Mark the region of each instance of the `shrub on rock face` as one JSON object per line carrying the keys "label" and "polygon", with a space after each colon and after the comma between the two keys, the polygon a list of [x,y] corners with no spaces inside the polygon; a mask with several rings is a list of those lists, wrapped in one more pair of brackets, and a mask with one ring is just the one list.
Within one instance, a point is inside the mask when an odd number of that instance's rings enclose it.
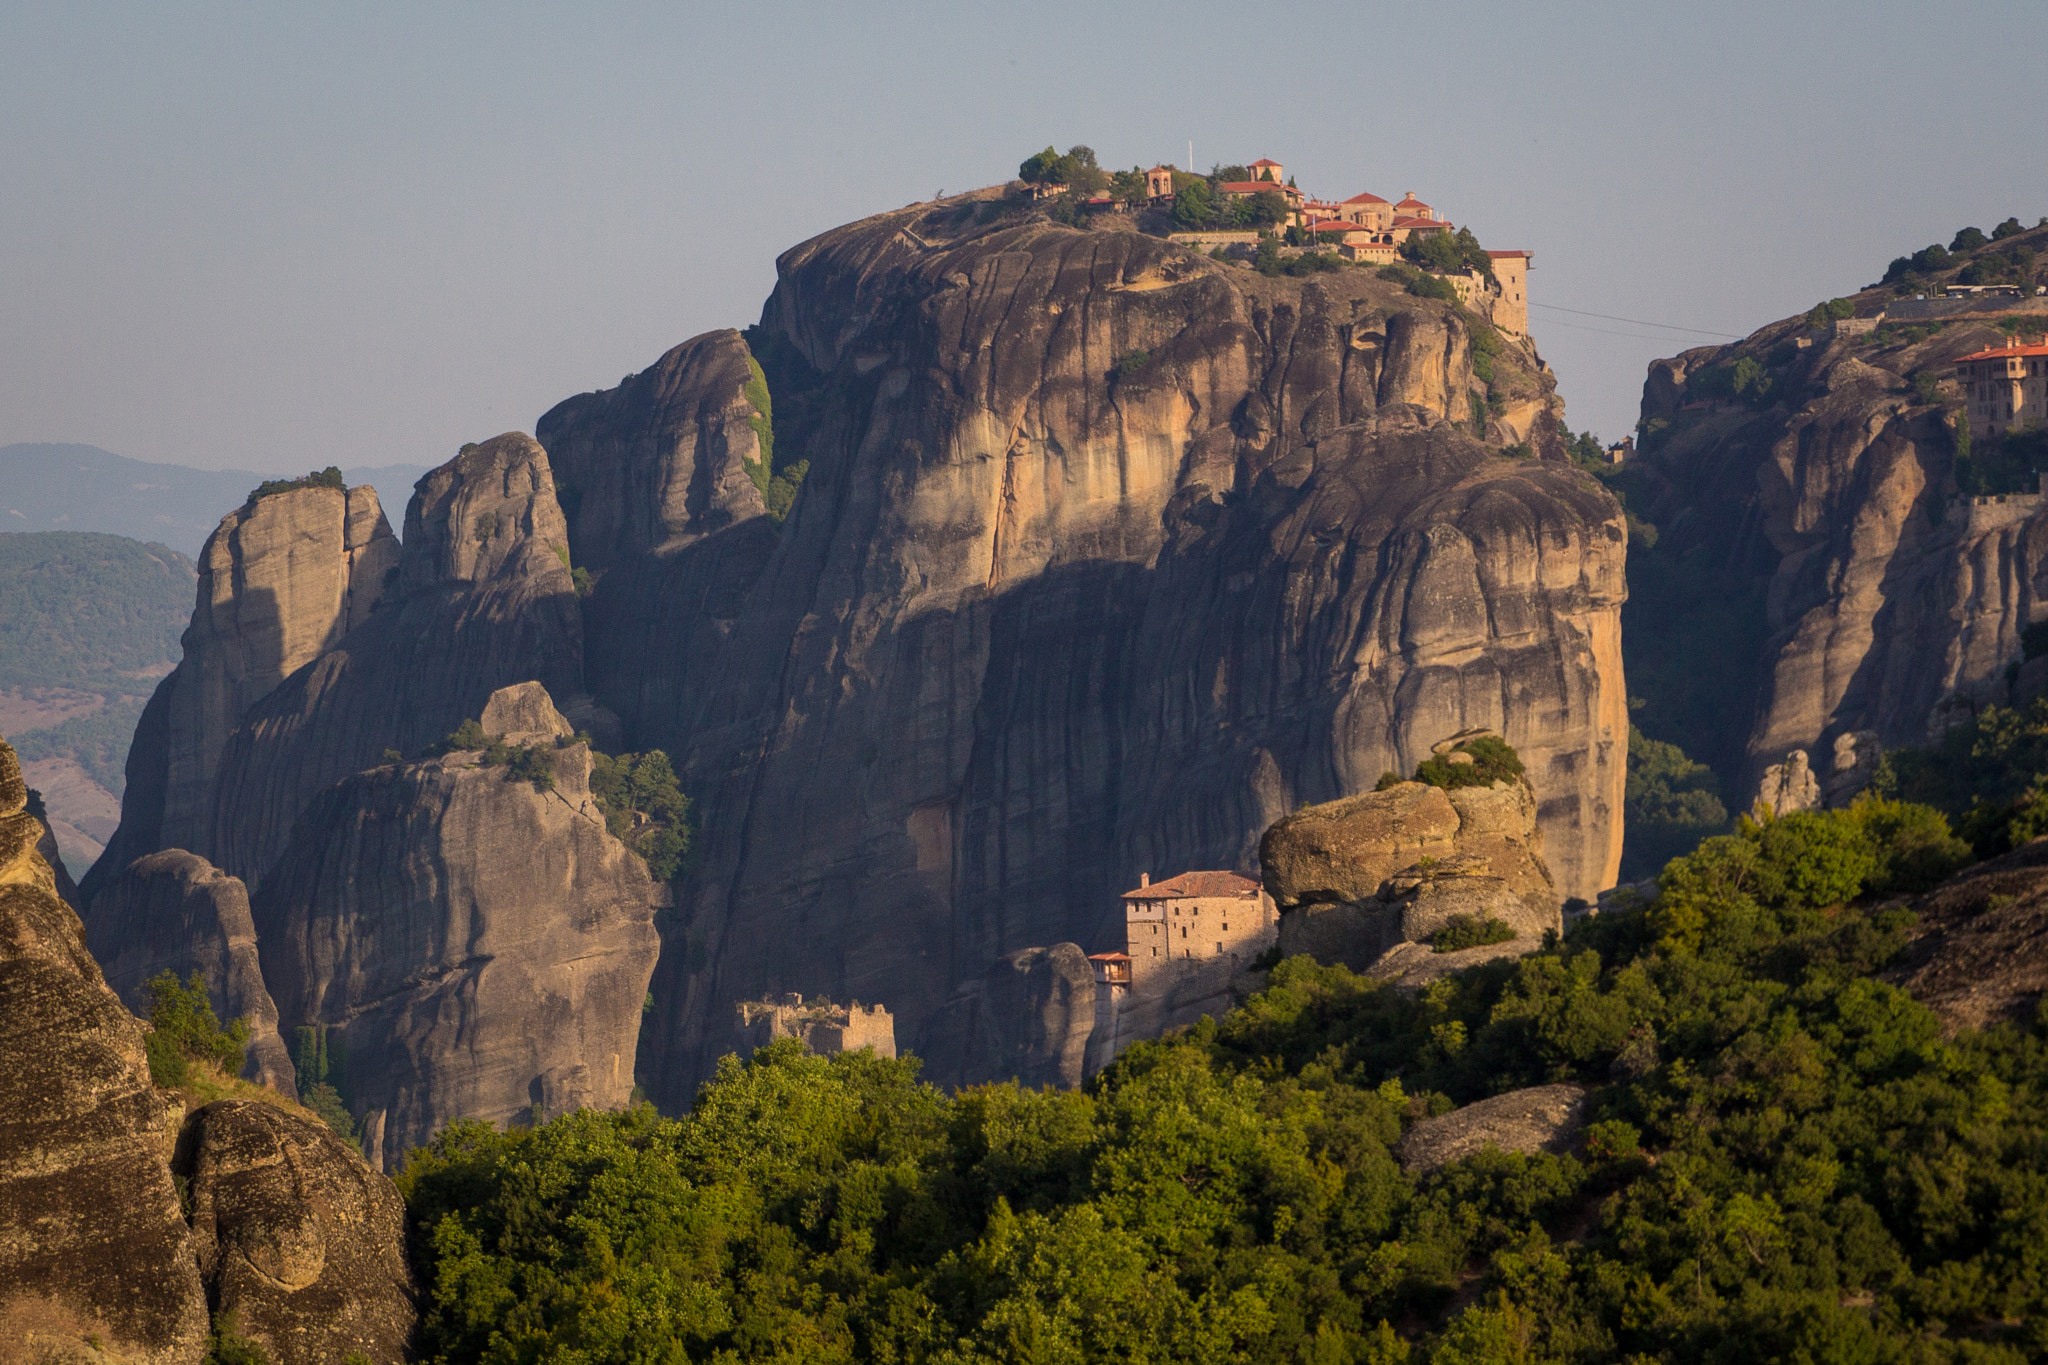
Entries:
{"label": "shrub on rock face", "polygon": [[1510,941],[1516,937],[1514,929],[1499,918],[1482,918],[1472,915],[1454,915],[1429,940],[1434,952],[1441,954]]}

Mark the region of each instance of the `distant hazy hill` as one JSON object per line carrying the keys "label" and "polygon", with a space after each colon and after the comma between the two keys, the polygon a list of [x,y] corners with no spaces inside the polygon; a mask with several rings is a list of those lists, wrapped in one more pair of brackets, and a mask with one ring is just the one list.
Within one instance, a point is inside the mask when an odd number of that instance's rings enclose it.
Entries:
{"label": "distant hazy hill", "polygon": [[[133,460],[84,444],[18,444],[0,447],[0,531],[93,531],[158,542],[195,557],[223,514],[241,503],[250,490],[265,479],[306,472],[297,468],[265,474],[241,470],[213,471]],[[402,534],[404,510],[414,482],[427,470],[423,465],[397,464],[343,469],[349,485],[374,485],[395,531]]]}
{"label": "distant hazy hill", "polygon": [[115,825],[129,740],[149,693],[180,657],[180,639],[193,607],[197,574],[190,558],[166,547],[105,533],[0,533],[0,731],[20,752],[30,783],[43,791],[62,853],[76,876],[90,863]]}

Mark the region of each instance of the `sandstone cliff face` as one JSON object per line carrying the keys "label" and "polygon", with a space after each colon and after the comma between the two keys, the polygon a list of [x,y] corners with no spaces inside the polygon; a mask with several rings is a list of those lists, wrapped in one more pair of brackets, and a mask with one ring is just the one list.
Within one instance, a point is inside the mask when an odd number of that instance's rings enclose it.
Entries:
{"label": "sandstone cliff face", "polygon": [[405,540],[387,597],[364,623],[258,703],[226,747],[217,788],[213,860],[258,888],[282,850],[298,814],[319,791],[378,762],[386,748],[414,754],[480,712],[493,690],[522,681],[538,680],[556,697],[581,694],[581,625],[566,555],[568,537],[544,451],[530,438],[513,432],[473,447],[421,479],[407,512]]}
{"label": "sandstone cliff face", "polygon": [[107,983],[133,1011],[147,1014],[146,982],[165,970],[184,980],[195,970],[201,973],[222,1020],[247,1019],[251,1030],[244,1075],[293,1099],[297,1096],[292,1064],[278,1029],[277,1011],[263,979],[247,887],[195,855],[175,849],[142,857],[105,885],[95,899],[86,922],[86,944],[106,974]]}
{"label": "sandstone cliff face", "polygon": [[659,947],[652,915],[664,896],[641,861],[608,832],[588,792],[590,750],[579,744],[551,751],[556,784],[548,793],[466,754],[361,772],[320,794],[303,813],[278,871],[256,896],[255,918],[267,976],[287,1024],[327,1023],[348,1056],[348,1091],[392,1166],[454,1118],[479,1118],[497,1124],[584,1107],[622,1107],[631,1093],[642,1006]]}
{"label": "sandstone cliff face", "polygon": [[223,749],[250,709],[288,676],[332,646],[375,609],[399,552],[373,487],[346,490],[312,486],[272,494],[226,515],[201,552],[196,606],[184,639],[184,660],[157,688],[131,749],[122,825],[109,846],[101,878],[87,877],[86,896],[96,895],[105,878],[141,854],[168,847],[209,850],[214,836],[215,786]]}
{"label": "sandstone cliff face", "polygon": [[[741,498],[722,529],[666,497],[658,526],[596,505],[596,463],[632,465],[607,476],[617,488],[685,489],[733,463],[737,342],[727,334],[693,342],[623,389],[571,401],[538,428],[582,495],[571,533],[579,564],[611,556],[600,537],[645,547],[601,576],[587,615],[590,678],[640,747],[678,754],[704,817],[703,862],[684,910],[692,952],[669,955],[656,989],[659,1094],[679,1103],[713,1061],[733,1001],[785,989],[886,1001],[906,1044],[923,1048],[951,993],[1007,954],[1044,943],[1098,944],[1117,930],[1117,893],[1138,868],[1250,866],[1259,832],[1288,809],[1370,787],[1387,767],[1405,770],[1442,734],[1476,724],[1501,729],[1531,763],[1553,866],[1576,894],[1610,881],[1616,862],[1626,720],[1619,654],[1623,535],[1618,508],[1592,481],[1553,462],[1504,460],[1471,436],[1470,339],[1456,314],[1363,272],[1273,281],[1133,233],[980,223],[977,203],[952,201],[855,223],[786,252],[762,322],[781,451],[800,450],[811,471],[780,535]],[[1538,375],[1532,355],[1514,351],[1494,363]]]}
{"label": "sandstone cliff face", "polygon": [[[1659,528],[1658,543],[1641,553],[1628,627],[1632,663],[1652,704],[1643,727],[1712,761],[1742,798],[1756,791],[1765,769],[1801,749],[1829,782],[1828,758],[1839,738],[1868,731],[1883,748],[1925,743],[1939,709],[1962,712],[2006,699],[2006,669],[2019,660],[2019,631],[2048,610],[2048,524],[2035,497],[1976,502],[1958,497],[1954,357],[2006,340],[1997,327],[1964,314],[1935,333],[1814,330],[1799,318],[1773,323],[1735,346],[1699,349],[1651,366],[1642,414],[1652,429],[1629,481],[1630,509]],[[1722,394],[1713,381],[1746,360],[1772,385],[1760,402]],[[1854,299],[1865,318],[1894,302],[1874,291]]]}
{"label": "sandstone cliff face", "polygon": [[967,983],[947,1004],[941,1023],[930,1030],[924,1080],[957,1087],[994,1079],[1013,1079],[1026,1086],[1078,1087],[1084,1078],[1091,1035],[1097,1018],[1096,985],[1086,953],[1076,944],[1065,943],[1011,953],[991,964],[980,980]]}
{"label": "sandstone cliff face", "polygon": [[138,856],[174,846],[195,853],[256,889],[282,849],[295,819],[315,793],[380,761],[387,748],[414,754],[478,713],[496,687],[536,678],[563,699],[582,694],[581,623],[566,557],[568,538],[545,454],[529,437],[511,433],[473,447],[421,479],[408,508],[405,544],[397,550],[365,490],[309,489],[274,495],[226,519],[204,555],[198,611],[186,637],[186,658],[151,699],[131,749],[121,828],[81,889],[89,899]]}
{"label": "sandstone cliff face", "polygon": [[174,1165],[189,1183],[195,1250],[208,1296],[219,1315],[234,1314],[238,1334],[257,1343],[276,1365],[331,1365],[357,1353],[383,1365],[408,1359],[417,1313],[402,1201],[391,1181],[369,1169],[358,1154],[324,1126],[265,1104],[229,1100],[207,1105],[188,1119]]}
{"label": "sandstone cliff face", "polygon": [[141,1024],[123,1009],[85,948],[79,918],[55,895],[53,874],[35,850],[40,824],[25,812],[26,792],[13,748],[0,743],[0,1058],[0,1297],[0,1340],[14,1359],[62,1361],[111,1360],[191,1365],[206,1351],[207,1303],[167,1162],[178,1118],[150,1083]]}

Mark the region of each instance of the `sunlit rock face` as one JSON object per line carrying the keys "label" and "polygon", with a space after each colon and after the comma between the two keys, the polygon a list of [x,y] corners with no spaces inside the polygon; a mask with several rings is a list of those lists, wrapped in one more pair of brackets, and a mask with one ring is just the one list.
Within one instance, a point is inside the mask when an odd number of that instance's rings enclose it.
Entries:
{"label": "sunlit rock face", "polygon": [[[1408,772],[1441,735],[1480,725],[1502,732],[1528,763],[1550,866],[1564,894],[1589,894],[1612,880],[1619,849],[1626,715],[1619,649],[1624,539],[1620,509],[1595,482],[1561,463],[1548,372],[1510,344],[1494,373],[1541,396],[1526,430],[1473,426],[1472,338],[1458,313],[1363,271],[1273,280],[1138,234],[995,220],[973,198],[917,207],[840,228],[788,251],[752,342],[773,390],[777,467],[801,455],[810,473],[779,528],[730,476],[746,451],[739,337],[701,337],[618,389],[572,400],[541,420],[538,436],[580,492],[570,529],[576,563],[607,565],[586,605],[589,675],[635,746],[675,753],[704,820],[701,860],[658,974],[643,1071],[665,1102],[682,1102],[721,1049],[734,1001],[785,990],[886,1003],[905,1046],[931,1051],[949,1000],[1010,954],[1045,944],[1121,945],[1120,893],[1142,871],[1254,867],[1259,833],[1294,807],[1370,789],[1387,769]],[[661,511],[603,504],[610,490],[662,489]],[[1536,458],[1503,458],[1511,441],[1528,441]]]}

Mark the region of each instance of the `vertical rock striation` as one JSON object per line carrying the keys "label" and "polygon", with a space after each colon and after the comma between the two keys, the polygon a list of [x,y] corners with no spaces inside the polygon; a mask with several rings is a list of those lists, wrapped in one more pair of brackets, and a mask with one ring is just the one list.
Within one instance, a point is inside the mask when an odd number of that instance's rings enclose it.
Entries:
{"label": "vertical rock striation", "polygon": [[[1839,324],[1787,317],[1730,346],[1703,348],[1652,363],[1643,392],[1644,443],[1631,472],[1630,508],[1659,532],[1640,552],[1628,625],[1630,664],[1651,704],[1640,722],[1656,738],[1678,740],[1721,770],[1726,790],[1747,795],[1796,749],[1812,757],[1815,790],[1860,791],[1876,749],[1927,743],[1931,729],[2008,698],[2008,670],[2021,661],[2020,631],[2048,614],[2048,520],[2030,472],[2023,482],[2000,472],[1995,449],[1966,459],[1958,440],[1955,358],[2008,339],[1982,310],[2002,307],[1996,300],[1939,305],[1963,310],[1938,328],[1873,326],[1884,310],[1934,307],[1872,289],[1849,300],[1857,316]],[[2034,311],[2025,330],[2048,325],[2048,316]],[[1846,738],[1842,768],[1830,761]]]}
{"label": "vertical rock striation", "polygon": [[403,548],[391,537],[371,490],[300,489],[272,495],[226,518],[203,554],[198,608],[185,638],[185,658],[152,699],[132,745],[121,827],[81,890],[89,898],[142,854],[183,847],[255,888],[280,852],[299,811],[320,789],[380,762],[387,748],[414,753],[477,714],[494,689],[535,678],[564,698],[582,693],[581,624],[567,561],[568,539],[545,453],[531,438],[512,432],[464,451],[420,480],[409,507]]}
{"label": "vertical rock striation", "polygon": [[369,1169],[358,1154],[323,1126],[262,1103],[228,1100],[208,1104],[187,1120],[174,1165],[191,1192],[191,1219],[199,1267],[217,1314],[233,1314],[239,1334],[257,1343],[277,1365],[330,1365],[358,1355],[374,1362],[401,1362],[409,1357],[418,1308],[407,1250],[404,1205],[391,1181]]}
{"label": "vertical rock striation", "polygon": [[53,874],[36,851],[40,823],[25,812],[26,790],[13,748],[0,743],[0,1059],[0,1289],[0,1341],[19,1358],[73,1361],[116,1359],[163,1365],[195,1365],[206,1349],[207,1304],[168,1164],[178,1118],[149,1080],[142,1025],[121,1006],[86,950],[79,918],[55,895]]}
{"label": "vertical rock striation", "polygon": [[630,1097],[644,999],[659,947],[652,915],[664,896],[639,858],[609,833],[589,793],[590,750],[576,743],[549,751],[555,781],[545,793],[502,767],[482,767],[472,752],[356,774],[319,795],[303,813],[277,873],[258,894],[255,912],[267,973],[287,1022],[328,1024],[348,1058],[348,1091],[354,1109],[380,1127],[386,1160],[394,1163],[456,1117],[502,1124],[584,1107],[620,1108]]}
{"label": "vertical rock striation", "polygon": [[[780,533],[743,498],[701,512],[665,493],[659,525],[594,501],[624,489],[688,489],[732,467],[744,401],[739,338],[700,337],[618,390],[570,400],[538,429],[581,498],[571,529],[578,564],[606,564],[587,614],[589,676],[640,746],[678,754],[703,816],[702,865],[683,908],[690,951],[664,959],[650,1038],[663,1099],[681,1103],[721,1049],[732,1002],[783,990],[885,1001],[907,1045],[930,1049],[953,993],[1031,945],[1102,941],[1134,868],[1250,867],[1259,831],[1294,806],[1369,788],[1386,768],[1407,770],[1440,734],[1479,724],[1501,730],[1529,761],[1553,867],[1572,893],[1604,886],[1616,867],[1626,722],[1618,632],[1624,538],[1618,506],[1590,480],[1552,459],[1508,460],[1473,436],[1472,332],[1458,312],[1359,270],[1295,282],[1217,264],[1137,233],[986,220],[973,199],[905,210],[842,228],[786,252],[756,339],[773,393],[778,463],[800,452],[810,473]],[[1548,422],[1486,436],[1555,446],[1548,376],[1531,352],[1510,346],[1492,361],[1496,375],[1542,393]]]}
{"label": "vertical rock striation", "polygon": [[223,1020],[245,1019],[251,1027],[244,1076],[296,1099],[292,1060],[279,1033],[277,1011],[263,978],[247,889],[239,879],[228,876],[194,854],[175,848],[139,858],[98,892],[86,920],[86,943],[115,992],[137,1014],[148,1012],[146,982],[167,970],[183,981],[195,970],[202,975],[216,1010]]}
{"label": "vertical rock striation", "polygon": [[200,552],[196,608],[184,636],[182,662],[158,687],[133,739],[121,827],[82,892],[95,896],[105,879],[141,854],[175,846],[205,853],[213,847],[216,781],[223,750],[251,708],[289,675],[338,643],[346,631],[372,613],[398,558],[398,548],[372,486],[348,490],[320,487],[290,489],[257,499],[226,515]]}

